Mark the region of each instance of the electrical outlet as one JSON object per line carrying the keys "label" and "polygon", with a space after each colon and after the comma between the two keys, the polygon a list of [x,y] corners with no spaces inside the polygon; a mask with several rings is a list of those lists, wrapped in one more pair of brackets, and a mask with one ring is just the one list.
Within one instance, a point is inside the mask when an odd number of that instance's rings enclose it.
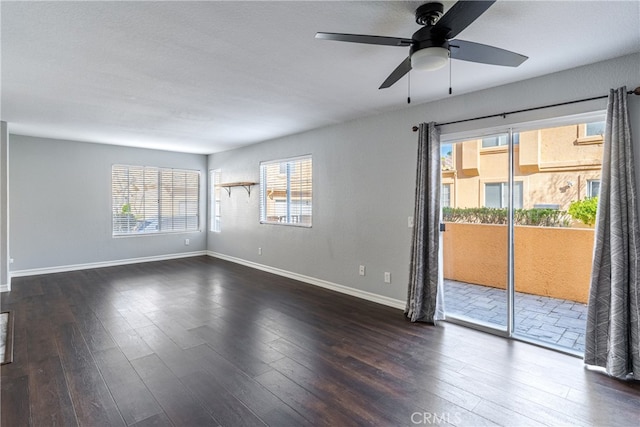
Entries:
{"label": "electrical outlet", "polygon": [[361,276],[365,276],[365,267],[364,265],[360,265],[359,268],[359,275]]}
{"label": "electrical outlet", "polygon": [[409,216],[408,219],[408,227],[411,228],[414,226],[414,218],[413,216]]}
{"label": "electrical outlet", "polygon": [[384,275],[384,282],[387,283],[391,283],[391,273],[389,272],[385,272]]}
{"label": "electrical outlet", "polygon": [[262,255],[262,249],[260,246],[258,249],[258,255]]}
{"label": "electrical outlet", "polygon": [[184,244],[185,242],[185,246],[189,246],[190,242],[190,239],[185,239]]}

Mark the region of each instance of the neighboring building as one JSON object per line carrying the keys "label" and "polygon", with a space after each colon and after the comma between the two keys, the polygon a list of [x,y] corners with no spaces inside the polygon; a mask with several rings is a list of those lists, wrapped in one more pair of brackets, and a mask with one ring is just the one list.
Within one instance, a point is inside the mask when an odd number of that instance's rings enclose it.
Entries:
{"label": "neighboring building", "polygon": [[[514,184],[514,208],[550,208],[567,210],[571,202],[598,195],[602,162],[604,122],[592,123],[541,129],[514,134],[515,179]],[[500,135],[479,139],[461,141],[442,145],[442,206],[463,208],[476,207],[506,207],[508,199],[508,135]]]}

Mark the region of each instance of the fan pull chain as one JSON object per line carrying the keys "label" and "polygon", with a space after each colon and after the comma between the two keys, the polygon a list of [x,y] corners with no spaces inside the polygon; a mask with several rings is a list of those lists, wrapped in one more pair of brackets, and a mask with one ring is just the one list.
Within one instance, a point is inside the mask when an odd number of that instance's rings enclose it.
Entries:
{"label": "fan pull chain", "polygon": [[410,86],[411,82],[410,75],[411,75],[410,70],[407,74],[408,80],[408,90],[407,103],[409,104],[411,103],[410,90]]}
{"label": "fan pull chain", "polygon": [[452,83],[451,85],[452,77],[452,63],[450,55],[450,51],[449,54],[449,95],[452,95]]}

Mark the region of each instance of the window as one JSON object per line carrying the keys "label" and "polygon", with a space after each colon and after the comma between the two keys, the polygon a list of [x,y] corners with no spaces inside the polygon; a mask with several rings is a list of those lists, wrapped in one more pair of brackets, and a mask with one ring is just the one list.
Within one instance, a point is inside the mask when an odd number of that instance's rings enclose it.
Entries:
{"label": "window", "polygon": [[442,184],[441,195],[441,207],[451,207],[450,198],[451,200],[451,184]]}
{"label": "window", "polygon": [[587,183],[587,197],[591,198],[592,197],[599,197],[600,180],[588,180]]}
{"label": "window", "polygon": [[[508,134],[503,135],[495,136],[484,138],[482,140],[482,147],[485,148],[491,147],[504,146],[508,145]],[[513,138],[514,144],[519,144],[519,133],[513,133]]]}
{"label": "window", "polygon": [[215,232],[221,232],[221,210],[220,206],[221,202],[221,196],[222,188],[220,187],[221,181],[221,169],[211,170],[210,173],[211,198],[210,221],[210,231]]}
{"label": "window", "polygon": [[312,160],[311,156],[297,157],[299,158],[262,162],[260,166],[260,223],[268,223],[288,224],[311,227],[312,223]]}
{"label": "window", "polygon": [[599,122],[586,123],[586,136],[600,136],[604,135],[605,129],[605,124],[604,120]]}
{"label": "window", "polygon": [[[489,183],[485,184],[485,207],[496,208],[504,208],[508,207],[508,183],[501,182],[503,183]],[[514,209],[522,209],[523,203],[523,191],[522,182],[514,182]]]}
{"label": "window", "polygon": [[199,227],[199,171],[139,166],[112,165],[112,215],[113,219],[112,232],[113,236],[140,234],[186,231],[197,231]]}

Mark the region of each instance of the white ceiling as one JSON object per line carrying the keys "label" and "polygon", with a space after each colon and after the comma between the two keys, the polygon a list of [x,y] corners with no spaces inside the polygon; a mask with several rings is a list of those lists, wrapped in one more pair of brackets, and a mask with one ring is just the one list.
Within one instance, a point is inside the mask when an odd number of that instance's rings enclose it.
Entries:
{"label": "white ceiling", "polygon": [[[403,79],[390,89],[378,90],[379,85],[408,54],[408,48],[343,43],[313,39],[317,31],[385,35],[409,38],[419,28],[414,20],[414,10],[425,1],[311,1],[105,2],[4,2],[0,3],[1,23],[1,119],[8,122],[11,133],[199,153],[211,153],[364,116],[406,107],[407,79]],[[454,94],[479,90],[640,51],[640,0],[622,1],[499,1],[456,37],[515,51],[531,57],[520,68],[511,68],[454,61],[452,72]],[[448,97],[448,68],[433,72],[411,72],[411,95],[413,105]],[[445,11],[455,2],[445,1]]]}

